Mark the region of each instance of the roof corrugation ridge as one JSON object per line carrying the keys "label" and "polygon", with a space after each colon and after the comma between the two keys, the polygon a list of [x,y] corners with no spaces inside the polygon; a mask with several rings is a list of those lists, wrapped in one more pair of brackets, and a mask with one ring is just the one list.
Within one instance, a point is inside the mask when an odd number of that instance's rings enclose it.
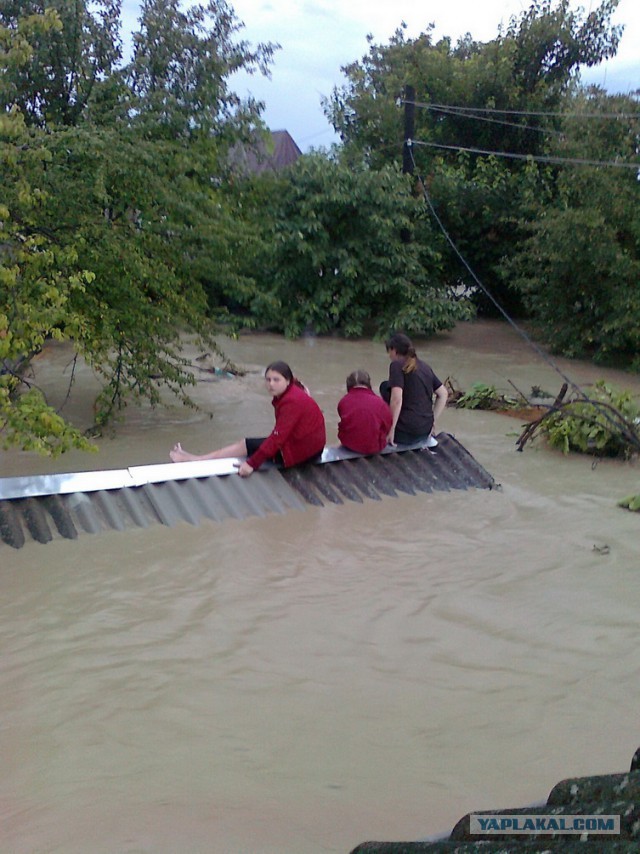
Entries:
{"label": "roof corrugation ridge", "polygon": [[[494,486],[493,479],[454,437],[441,432],[437,448],[386,449],[383,453],[366,457],[339,449],[328,449],[321,461],[283,470],[269,466],[247,479],[236,477],[232,464],[211,468],[191,464],[141,467],[119,472],[110,471],[93,473],[108,486],[100,489],[88,473],[43,477],[11,479],[4,494],[15,495],[16,481],[25,488],[26,497],[0,498],[0,539],[12,548],[21,548],[29,538],[44,544],[55,538],[75,539],[79,532],[94,533],[160,524],[171,526],[184,522],[197,526],[203,518],[218,522],[231,518],[239,519],[333,504],[379,500],[402,493],[412,495],[452,489],[487,488]],[[68,478],[79,486],[76,492],[71,491]],[[46,482],[54,492],[42,494]]]}

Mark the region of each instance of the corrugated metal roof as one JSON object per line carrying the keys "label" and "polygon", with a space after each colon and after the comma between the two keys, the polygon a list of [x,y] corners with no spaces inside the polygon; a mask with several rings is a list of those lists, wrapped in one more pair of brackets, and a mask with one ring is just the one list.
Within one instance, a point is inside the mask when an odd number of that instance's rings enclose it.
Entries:
{"label": "corrugated metal roof", "polygon": [[441,432],[437,448],[387,449],[379,455],[364,457],[341,449],[327,448],[320,461],[285,470],[270,466],[246,479],[236,476],[233,460],[132,467],[128,469],[0,479],[0,539],[9,546],[20,548],[30,539],[43,543],[62,537],[74,540],[82,532],[94,533],[160,524],[172,526],[184,521],[197,526],[203,518],[218,522],[231,518],[239,519],[350,501],[361,502],[406,494],[473,488],[493,488],[495,483],[492,477],[454,437]]}

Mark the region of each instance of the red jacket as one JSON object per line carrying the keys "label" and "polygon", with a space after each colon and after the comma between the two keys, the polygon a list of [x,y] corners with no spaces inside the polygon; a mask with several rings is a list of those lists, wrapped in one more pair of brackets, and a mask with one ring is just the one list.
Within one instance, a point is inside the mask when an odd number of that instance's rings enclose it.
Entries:
{"label": "red jacket", "polygon": [[301,463],[322,452],[326,441],[326,432],[324,418],[319,406],[307,392],[292,382],[282,394],[271,401],[275,411],[275,428],[260,446],[256,452],[247,459],[247,463],[256,471],[265,461],[274,457],[279,450],[286,468]]}
{"label": "red jacket", "polygon": [[364,454],[371,454],[380,452],[387,444],[387,437],[392,425],[392,415],[389,406],[370,389],[362,387],[354,387],[338,402],[338,413],[341,419],[338,428],[338,438],[343,445],[351,450]]}

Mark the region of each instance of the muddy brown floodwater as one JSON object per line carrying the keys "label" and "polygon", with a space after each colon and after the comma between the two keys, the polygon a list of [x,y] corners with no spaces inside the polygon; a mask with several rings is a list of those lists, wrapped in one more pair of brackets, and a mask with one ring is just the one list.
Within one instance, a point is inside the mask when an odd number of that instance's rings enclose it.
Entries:
{"label": "muddy brown floodwater", "polygon": [[[457,818],[474,809],[522,806],[543,799],[561,777],[624,770],[640,741],[640,515],[617,509],[615,500],[640,490],[639,466],[558,454],[539,443],[516,453],[517,421],[497,414],[448,409],[439,426],[457,437],[502,486],[502,490],[436,493],[238,521],[112,532],[15,550],[0,545],[1,751],[0,803],[3,851],[76,853],[307,854],[345,852],[366,839],[416,839],[450,829]],[[199,452],[241,436],[268,433],[273,419],[259,370],[273,358],[285,358],[309,386],[326,413],[330,438],[335,444],[336,407],[347,373],[360,365],[382,380],[389,364],[379,342],[315,339],[287,342],[275,336],[257,335],[226,343],[230,356],[253,370],[241,379],[201,382],[195,394],[214,414],[130,408],[114,438],[102,438],[96,457],[73,452],[54,462],[15,452],[0,455],[2,475],[118,467],[164,461],[174,441]],[[535,383],[555,395],[563,380],[507,326],[484,322],[465,326],[419,348],[442,379],[451,375],[463,389],[478,380],[511,392],[510,381],[527,393]],[[38,361],[37,378],[62,400],[69,367],[67,350],[55,347]],[[580,385],[603,377],[640,394],[640,378],[563,360],[560,366]],[[89,424],[93,380],[83,368],[67,409],[80,424]]]}

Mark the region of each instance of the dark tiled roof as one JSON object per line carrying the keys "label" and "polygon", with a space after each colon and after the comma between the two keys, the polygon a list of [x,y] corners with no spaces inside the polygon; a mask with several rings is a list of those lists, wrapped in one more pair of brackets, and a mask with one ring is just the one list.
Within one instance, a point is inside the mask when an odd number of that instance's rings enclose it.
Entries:
{"label": "dark tiled roof", "polygon": [[254,174],[269,171],[277,172],[294,163],[303,154],[287,130],[270,131],[270,140],[266,142],[262,139],[256,141],[253,145],[247,144],[238,145],[233,148],[231,154],[231,159],[236,169],[245,174]]}

